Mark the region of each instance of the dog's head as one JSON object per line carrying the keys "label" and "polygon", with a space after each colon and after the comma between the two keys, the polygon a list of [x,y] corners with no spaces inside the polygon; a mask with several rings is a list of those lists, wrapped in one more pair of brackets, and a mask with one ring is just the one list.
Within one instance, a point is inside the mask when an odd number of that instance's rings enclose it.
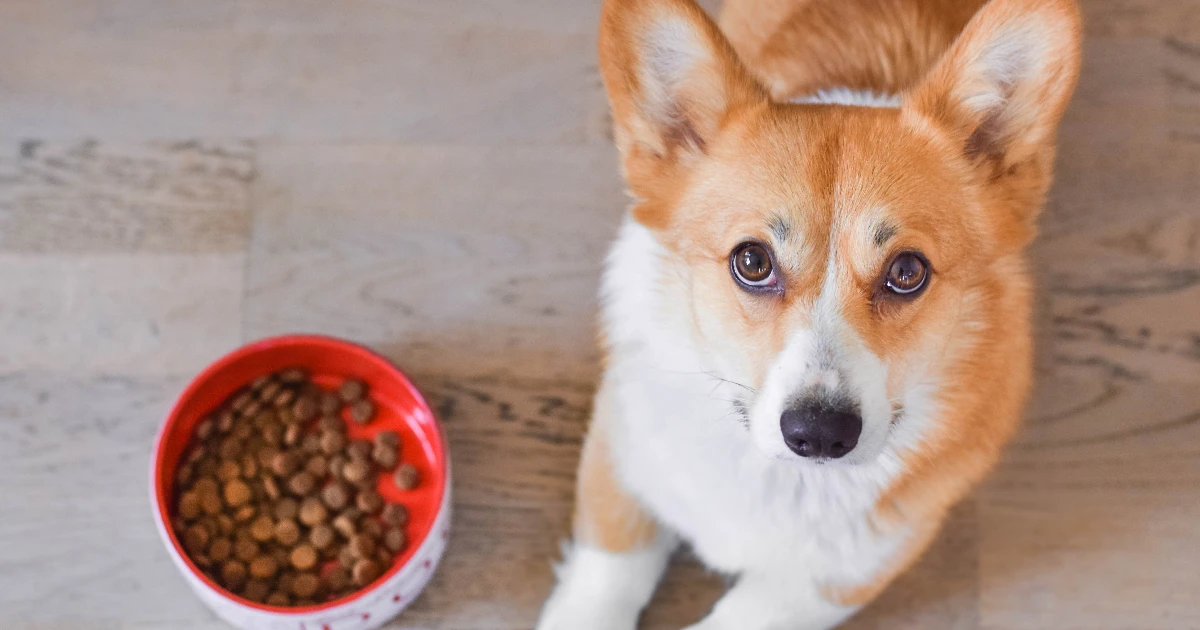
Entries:
{"label": "dog's head", "polygon": [[691,318],[698,349],[719,377],[747,385],[746,417],[755,442],[770,457],[871,462],[885,448],[893,421],[914,408],[932,405],[950,380],[970,378],[955,369],[963,362],[986,362],[978,335],[1005,334],[994,318],[1017,302],[1016,319],[1027,318],[1027,282],[1021,259],[1050,180],[1055,128],[1073,89],[1079,66],[1080,22],[1072,0],[994,0],[982,9],[925,79],[889,107],[773,103],[742,65],[716,26],[691,0],[609,0],[604,7],[600,37],[601,65],[614,116],[614,132],[626,180],[636,201],[632,218],[651,230],[666,252],[665,260],[644,262],[670,266],[663,281],[677,284]]}

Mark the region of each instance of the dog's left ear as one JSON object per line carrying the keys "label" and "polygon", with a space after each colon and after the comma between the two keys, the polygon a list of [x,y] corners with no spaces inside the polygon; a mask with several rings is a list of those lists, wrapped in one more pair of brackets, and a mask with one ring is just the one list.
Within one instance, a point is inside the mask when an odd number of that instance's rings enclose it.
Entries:
{"label": "dog's left ear", "polygon": [[1052,154],[1055,130],[1073,92],[1080,66],[1081,22],[1075,0],[992,0],[974,16],[957,40],[927,76],[906,98],[904,104],[952,131],[966,155],[994,176],[1035,156]]}
{"label": "dog's left ear", "polygon": [[701,157],[731,111],[746,104],[766,102],[766,95],[743,68],[733,50],[712,20],[691,0],[605,0],[602,11],[599,39],[601,69],[613,112],[615,142],[621,153],[626,178],[634,194],[644,199],[652,196],[653,187]]}

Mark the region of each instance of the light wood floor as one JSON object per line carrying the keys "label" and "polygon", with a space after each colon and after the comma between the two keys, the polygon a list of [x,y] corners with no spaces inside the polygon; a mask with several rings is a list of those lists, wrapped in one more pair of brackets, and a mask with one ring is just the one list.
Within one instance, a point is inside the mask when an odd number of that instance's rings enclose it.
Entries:
{"label": "light wood floor", "polygon": [[[95,628],[213,629],[223,627],[189,592],[154,536],[146,496],[146,460],[154,431],[183,383],[210,360],[248,340],[293,330],[338,334],[379,348],[409,370],[436,402],[453,443],[457,519],[450,551],[434,585],[391,628],[528,630],[551,583],[551,561],[567,525],[573,472],[599,362],[592,337],[598,265],[624,205],[594,56],[595,0],[0,0],[0,627],[13,630]],[[1063,128],[1058,176],[1034,255],[1041,284],[1039,379],[1027,426],[989,482],[961,506],[928,557],[847,628],[1126,629],[1200,629],[1200,2],[1193,0],[1084,0],[1088,37],[1083,81]],[[672,629],[698,619],[719,593],[721,581],[682,560],[646,616],[646,628]]]}

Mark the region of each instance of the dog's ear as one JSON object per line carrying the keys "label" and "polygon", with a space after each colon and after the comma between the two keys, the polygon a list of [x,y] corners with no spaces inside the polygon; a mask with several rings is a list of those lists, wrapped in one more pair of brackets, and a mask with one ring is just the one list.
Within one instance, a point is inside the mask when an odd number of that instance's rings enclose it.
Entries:
{"label": "dog's ear", "polygon": [[992,0],[973,17],[960,36],[923,81],[905,97],[905,105],[949,129],[968,157],[987,169],[988,177],[998,177],[1004,170],[1034,157],[1052,155],[1055,130],[1074,89],[1081,61],[1081,21],[1075,0]]}
{"label": "dog's ear", "polygon": [[600,65],[613,112],[615,142],[621,154],[626,178],[634,194],[645,199],[658,178],[667,177],[704,153],[730,111],[747,104],[765,102],[766,95],[743,68],[732,49],[711,19],[691,0],[605,0],[602,11],[599,38]]}

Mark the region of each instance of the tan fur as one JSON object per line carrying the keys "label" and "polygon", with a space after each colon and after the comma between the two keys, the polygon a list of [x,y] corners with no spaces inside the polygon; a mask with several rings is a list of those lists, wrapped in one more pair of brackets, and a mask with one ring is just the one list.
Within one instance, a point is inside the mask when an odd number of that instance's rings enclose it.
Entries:
{"label": "tan fur", "polygon": [[[839,262],[837,280],[844,318],[900,384],[909,369],[933,363],[946,380],[937,391],[941,412],[926,447],[905,455],[905,471],[879,502],[876,519],[880,528],[905,521],[917,531],[891,568],[867,583],[826,585],[835,601],[856,605],[869,601],[923,552],[949,508],[986,473],[1017,426],[1031,378],[1030,281],[1023,257],[1052,174],[1054,129],[1069,99],[1079,67],[1079,18],[1073,0],[997,0],[977,13],[979,0],[728,0],[722,19],[733,45],[687,0],[607,0],[600,40],[601,66],[612,103],[622,166],[637,203],[632,216],[650,229],[688,272],[689,291],[703,297],[694,304],[697,333],[709,344],[732,344],[756,379],[782,348],[788,330],[806,322],[831,258]],[[1051,81],[1030,92],[1016,85],[1002,112],[961,106],[988,78],[978,75],[978,61],[996,30],[1026,15],[1070,26],[1045,42],[1060,65],[1049,70]],[[603,423],[599,417],[586,444],[580,475],[576,535],[603,548],[619,552],[647,544],[654,536],[653,523],[613,480]],[[645,102],[642,27],[662,5],[686,17],[712,56],[681,79],[680,98],[666,105]],[[779,297],[747,293],[730,281],[729,251],[748,238],[771,244],[788,289]],[[930,260],[934,273],[928,290],[912,303],[879,299],[876,292],[884,265],[901,249],[918,249]],[[903,108],[883,109],[785,105],[771,101],[834,86],[910,93]],[[780,242],[769,228],[772,220],[786,221],[800,238]],[[881,220],[897,229],[882,248],[872,238]]]}
{"label": "tan fur", "polygon": [[578,542],[616,553],[628,552],[645,547],[654,541],[657,531],[655,523],[621,487],[614,476],[607,429],[605,419],[606,407],[602,401],[597,404],[581,456],[577,480],[577,495],[574,519],[574,534]]}

